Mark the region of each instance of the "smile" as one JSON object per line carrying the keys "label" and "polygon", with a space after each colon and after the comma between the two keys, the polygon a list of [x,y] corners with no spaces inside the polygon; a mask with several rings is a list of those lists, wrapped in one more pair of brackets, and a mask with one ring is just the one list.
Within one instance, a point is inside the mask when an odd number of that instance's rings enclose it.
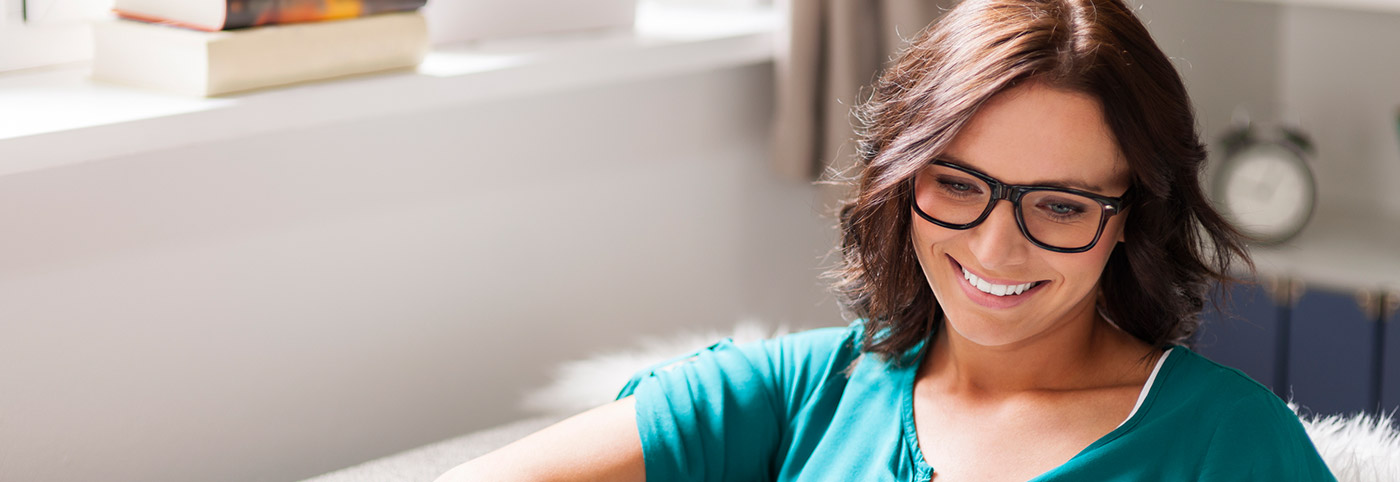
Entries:
{"label": "smile", "polygon": [[1038,284],[1040,282],[1031,282],[1014,285],[1003,285],[990,283],[980,278],[965,268],[962,268],[963,274],[966,280],[977,289],[983,292],[991,294],[996,296],[1019,295]]}
{"label": "smile", "polygon": [[1049,281],[1043,280],[1020,283],[1012,280],[999,280],[989,281],[967,269],[950,256],[948,256],[949,263],[956,271],[961,273],[964,282],[959,283],[964,293],[974,302],[987,308],[1004,309],[1016,306],[1027,300],[1041,289]]}

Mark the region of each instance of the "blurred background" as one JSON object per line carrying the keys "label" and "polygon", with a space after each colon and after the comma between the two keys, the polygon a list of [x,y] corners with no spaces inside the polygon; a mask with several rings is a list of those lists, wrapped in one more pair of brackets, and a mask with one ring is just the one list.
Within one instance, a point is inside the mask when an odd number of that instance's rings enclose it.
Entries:
{"label": "blurred background", "polygon": [[[111,21],[112,0],[0,0],[0,298],[0,481],[294,481],[525,416],[520,395],[547,382],[554,365],[684,330],[727,329],[746,317],[800,329],[846,324],[818,274],[833,263],[835,187],[813,185],[817,172],[847,164],[851,146],[846,113],[895,38],[915,32],[881,23],[911,8],[926,14],[953,3],[699,0],[626,2],[620,25],[569,25],[568,2],[517,2],[525,10],[432,0],[422,10],[432,39],[416,68],[208,96],[106,82],[93,72],[93,25]],[[1262,283],[1239,291],[1240,316],[1211,315],[1199,349],[1324,412],[1400,407],[1400,360],[1393,291],[1400,287],[1400,160],[1395,117],[1400,101],[1400,6],[1374,2],[1250,2],[1219,0],[1130,1],[1186,80],[1217,165],[1220,139],[1246,111],[1250,119],[1280,119],[1308,132],[1316,151],[1307,160],[1316,184],[1315,213],[1297,236],[1259,250]],[[853,62],[841,45],[873,53]]]}

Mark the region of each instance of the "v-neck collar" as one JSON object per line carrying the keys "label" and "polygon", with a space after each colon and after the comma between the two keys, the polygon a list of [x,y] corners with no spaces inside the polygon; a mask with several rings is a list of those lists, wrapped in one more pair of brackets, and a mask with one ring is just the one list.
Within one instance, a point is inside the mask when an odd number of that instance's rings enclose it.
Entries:
{"label": "v-neck collar", "polygon": [[[1170,345],[1159,359],[1152,373],[1141,390],[1135,406],[1129,416],[1113,430],[1098,439],[1062,464],[1032,479],[1032,482],[1053,474],[1082,456],[1120,437],[1133,429],[1150,409],[1163,384],[1158,382],[1159,377],[1165,377],[1180,356],[1173,356],[1181,347],[1177,345]],[[899,384],[902,388],[901,424],[904,438],[907,447],[906,456],[910,458],[918,481],[929,481],[934,470],[929,464],[920,447],[913,414],[913,397],[914,381],[927,353],[928,338],[912,348],[918,351],[915,363],[901,370]]]}

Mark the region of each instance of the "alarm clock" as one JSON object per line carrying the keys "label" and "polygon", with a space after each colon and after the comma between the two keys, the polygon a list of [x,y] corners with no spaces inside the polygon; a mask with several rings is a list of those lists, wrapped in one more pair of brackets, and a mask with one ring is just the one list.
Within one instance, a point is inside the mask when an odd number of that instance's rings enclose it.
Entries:
{"label": "alarm clock", "polygon": [[1231,129],[1223,136],[1224,154],[1214,178],[1212,193],[1222,214],[1255,244],[1274,245],[1286,242],[1300,233],[1313,215],[1317,198],[1316,180],[1308,162],[1315,151],[1308,137],[1297,129],[1281,127],[1265,132],[1247,123]]}

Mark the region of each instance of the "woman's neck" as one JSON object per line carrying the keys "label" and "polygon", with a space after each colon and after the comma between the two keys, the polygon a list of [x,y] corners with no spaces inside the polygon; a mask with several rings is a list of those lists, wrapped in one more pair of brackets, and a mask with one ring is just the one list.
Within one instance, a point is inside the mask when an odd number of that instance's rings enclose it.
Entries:
{"label": "woman's neck", "polygon": [[1029,392],[1061,391],[1091,388],[1133,380],[1137,377],[1115,368],[1123,365],[1106,361],[1119,358],[1126,350],[1136,350],[1139,355],[1150,347],[1112,325],[1098,313],[1093,304],[1086,304],[1063,323],[1037,337],[1002,346],[983,346],[959,335],[944,318],[918,376],[930,376],[940,391],[965,397],[996,399]]}

